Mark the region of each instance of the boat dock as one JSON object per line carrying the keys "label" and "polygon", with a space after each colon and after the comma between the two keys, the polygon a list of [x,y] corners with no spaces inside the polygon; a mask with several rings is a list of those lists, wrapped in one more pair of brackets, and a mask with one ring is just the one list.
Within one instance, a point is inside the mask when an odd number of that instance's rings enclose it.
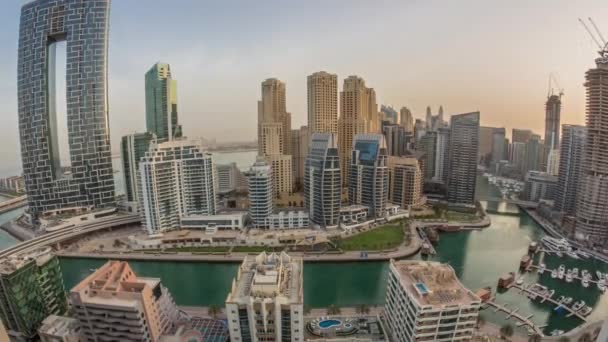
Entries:
{"label": "boat dock", "polygon": [[[528,267],[527,271],[531,271],[532,269],[536,270],[541,268],[540,266],[532,264],[531,263]],[[596,285],[600,281],[593,279],[593,275],[587,279],[590,284],[592,284]],[[573,281],[574,280],[578,280],[582,282],[583,278],[579,275],[576,276],[572,276]],[[557,271],[557,269],[555,269],[545,268],[545,272],[551,273],[554,271],[558,272]],[[564,278],[559,280],[564,280],[565,282]]]}
{"label": "boat dock", "polygon": [[549,302],[553,304],[557,307],[561,306],[565,310],[569,313],[566,317],[570,317],[574,316],[578,318],[584,322],[586,322],[586,318],[576,311],[571,308],[552,298],[546,294],[540,293],[532,290],[527,286],[522,286],[515,284],[511,284],[506,288],[513,288],[517,289],[522,293],[530,294],[536,298],[541,298],[541,303],[544,303],[545,301]]}
{"label": "boat dock", "polygon": [[536,333],[544,337],[542,330],[544,326],[538,326],[530,319],[534,316],[532,314],[524,316],[518,312],[520,308],[509,309],[507,304],[502,305],[494,301],[495,297],[492,298],[484,304],[486,304],[494,308],[494,312],[502,311],[507,314],[506,318],[507,320],[513,318],[518,321],[516,324],[517,327],[526,326],[533,330]]}

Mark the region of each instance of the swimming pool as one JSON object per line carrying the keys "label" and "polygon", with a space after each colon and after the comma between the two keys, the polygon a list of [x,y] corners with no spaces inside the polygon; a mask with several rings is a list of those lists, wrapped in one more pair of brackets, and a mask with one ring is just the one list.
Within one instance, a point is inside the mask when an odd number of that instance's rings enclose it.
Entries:
{"label": "swimming pool", "polygon": [[333,319],[327,319],[329,320],[324,320],[319,322],[318,324],[319,328],[324,329],[326,329],[334,326],[338,326],[342,324],[343,323],[339,320]]}

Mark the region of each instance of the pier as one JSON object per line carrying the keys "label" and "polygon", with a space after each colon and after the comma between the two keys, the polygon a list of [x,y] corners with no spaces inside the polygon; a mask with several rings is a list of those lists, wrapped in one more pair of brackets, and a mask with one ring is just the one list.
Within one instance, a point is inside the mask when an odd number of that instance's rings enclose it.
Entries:
{"label": "pier", "polygon": [[545,336],[542,331],[543,326],[538,326],[530,319],[534,316],[531,314],[524,317],[523,315],[518,313],[519,308],[515,308],[512,310],[507,307],[507,304],[502,305],[494,301],[495,297],[485,303],[494,308],[494,312],[502,311],[507,314],[506,318],[507,320],[513,318],[517,320],[516,326],[526,326],[533,330],[533,331],[541,336]]}
{"label": "pier", "polygon": [[27,198],[26,194],[21,196],[17,197],[4,201],[0,203],[0,214],[3,213],[22,207],[27,205]]}
{"label": "pier", "polygon": [[560,306],[570,313],[566,317],[574,316],[578,318],[584,322],[586,322],[586,318],[576,311],[562,303],[552,298],[546,294],[544,294],[534,291],[530,290],[527,286],[521,286],[516,284],[512,284],[507,287],[510,288],[514,288],[520,290],[520,293],[524,293],[532,295],[535,298],[542,298],[541,303],[544,303],[545,301],[549,302],[553,304],[557,307]]}
{"label": "pier", "polygon": [[[590,273],[591,275],[592,276],[587,279],[590,284],[596,285],[600,281],[593,279],[594,275]],[[528,266],[527,271],[531,271],[532,269],[536,270],[541,268],[541,267],[537,265],[532,264]],[[573,281],[574,280],[578,280],[582,282],[583,278],[579,275],[576,276],[572,276]],[[554,271],[559,271],[556,269],[545,268],[545,272],[551,273]],[[565,281],[565,276],[564,279],[554,278]]]}
{"label": "pier", "polygon": [[436,251],[433,245],[427,235],[425,231],[424,232],[424,227],[416,226],[419,235],[423,242],[424,243],[428,245],[428,253],[431,255],[436,255]]}

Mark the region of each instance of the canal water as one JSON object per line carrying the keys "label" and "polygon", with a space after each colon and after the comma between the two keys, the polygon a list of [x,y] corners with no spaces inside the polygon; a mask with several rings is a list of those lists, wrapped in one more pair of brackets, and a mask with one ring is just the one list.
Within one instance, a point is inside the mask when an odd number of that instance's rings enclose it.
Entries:
{"label": "canal water", "polygon": [[[442,234],[437,249],[438,255],[429,259],[449,263],[453,267],[464,285],[473,290],[487,286],[496,287],[498,277],[512,271],[516,271],[521,257],[526,253],[529,242],[539,239],[544,234],[541,228],[529,217],[514,206],[502,203],[486,203],[489,209],[508,214],[489,214],[492,221],[491,227],[482,230]],[[306,263],[304,269],[304,303],[311,307],[325,307],[330,305],[349,306],[360,304],[378,305],[384,303],[388,262],[352,262],[348,263]],[[204,306],[214,304],[223,305],[238,267],[235,263],[222,263],[145,261],[141,262],[130,262],[135,272],[143,276],[159,277],[170,290],[179,305]],[[569,330],[579,324],[579,320],[554,313],[551,305],[532,301],[512,289],[508,293],[497,294],[496,301],[513,308],[517,307],[522,315],[533,314],[532,320],[538,324],[547,324],[546,334],[555,329]],[[595,309],[588,320],[608,318],[608,295],[601,295],[594,285],[584,290],[579,282],[568,283],[554,279],[547,273],[541,276],[535,273],[524,275],[527,283],[539,282],[556,291],[555,298],[563,295],[584,301]],[[89,259],[61,259],[65,288],[69,289],[101,265],[105,261]],[[574,260],[569,258],[545,257],[545,263],[553,269],[564,263],[567,268],[577,267],[581,270],[608,272],[608,265],[590,260]],[[478,193],[493,196],[499,192],[481,176],[478,180]],[[489,309],[482,314],[486,320],[501,325],[505,323],[505,315]],[[15,243],[14,239],[0,231],[0,249]],[[15,216],[20,213],[11,212],[0,216],[0,223]]]}

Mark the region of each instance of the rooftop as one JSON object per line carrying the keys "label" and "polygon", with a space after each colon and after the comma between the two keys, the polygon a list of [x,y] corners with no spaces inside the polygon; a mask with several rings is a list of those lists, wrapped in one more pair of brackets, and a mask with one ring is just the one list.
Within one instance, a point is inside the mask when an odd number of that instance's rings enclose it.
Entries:
{"label": "rooftop", "polygon": [[413,261],[397,261],[391,260],[391,269],[396,272],[402,285],[413,298],[422,306],[428,305],[437,306],[466,305],[472,304],[472,302],[480,302],[480,298],[464,286],[458,279],[452,267],[447,264],[443,264],[435,262]]}
{"label": "rooftop", "polygon": [[53,315],[49,315],[42,323],[42,325],[39,329],[39,333],[54,337],[65,337],[73,334],[77,334],[77,329],[79,326],[78,320],[73,318]]}
{"label": "rooftop", "polygon": [[232,290],[228,297],[227,302],[248,302],[251,296],[255,299],[274,298],[279,299],[286,303],[302,303],[303,299],[302,282],[302,276],[303,264],[301,258],[293,258],[283,252],[279,254],[274,253],[270,254],[262,253],[253,258],[247,256],[240,267],[237,277],[233,283]]}
{"label": "rooftop", "polygon": [[49,246],[31,251],[18,254],[11,255],[7,257],[0,260],[0,274],[4,274],[7,275],[11,274],[33,260],[35,260],[38,265],[42,265],[44,264],[53,257],[52,250]]}

